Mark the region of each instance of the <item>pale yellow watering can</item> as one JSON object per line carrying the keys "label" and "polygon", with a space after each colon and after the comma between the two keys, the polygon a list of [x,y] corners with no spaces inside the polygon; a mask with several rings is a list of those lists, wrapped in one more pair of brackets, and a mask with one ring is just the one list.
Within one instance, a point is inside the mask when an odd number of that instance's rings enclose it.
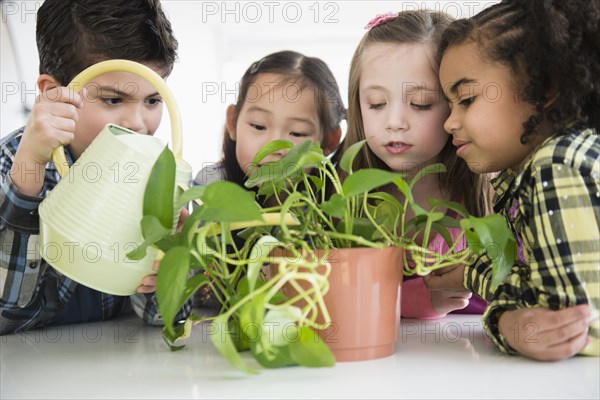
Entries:
{"label": "pale yellow watering can", "polygon": [[[69,169],[62,146],[53,152],[53,160],[62,178],[39,207],[40,223],[40,251],[43,258],[59,272],[79,283],[102,292],[117,295],[131,295],[142,282],[144,276],[155,273],[152,266],[159,253],[155,248],[149,248],[145,258],[135,261],[127,258],[127,254],[143,241],[140,222],[142,218],[144,192],[152,168],[165,146],[158,138],[139,134],[114,124],[108,124]],[[182,138],[180,114],[174,96],[162,78],[151,69],[135,62],[124,60],[109,60],[91,66],[75,77],[68,86],[78,91],[94,77],[108,72],[121,71],[133,73],[145,79],[154,86],[166,104],[171,119],[172,139],[172,150],[177,163],[176,195],[191,181],[191,167],[182,160]],[[178,210],[174,210],[174,217],[178,216]]]}

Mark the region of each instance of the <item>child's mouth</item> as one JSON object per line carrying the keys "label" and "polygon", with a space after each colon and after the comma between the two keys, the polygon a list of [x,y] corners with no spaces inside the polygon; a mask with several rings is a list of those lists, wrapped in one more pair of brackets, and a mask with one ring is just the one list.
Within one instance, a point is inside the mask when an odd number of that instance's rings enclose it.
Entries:
{"label": "child's mouth", "polygon": [[452,142],[453,145],[457,148],[456,151],[456,155],[460,157],[463,152],[467,149],[470,142],[458,139],[454,139]]}
{"label": "child's mouth", "polygon": [[397,142],[391,141],[386,144],[385,147],[388,152],[392,154],[399,154],[404,152],[410,149],[412,146],[402,142]]}

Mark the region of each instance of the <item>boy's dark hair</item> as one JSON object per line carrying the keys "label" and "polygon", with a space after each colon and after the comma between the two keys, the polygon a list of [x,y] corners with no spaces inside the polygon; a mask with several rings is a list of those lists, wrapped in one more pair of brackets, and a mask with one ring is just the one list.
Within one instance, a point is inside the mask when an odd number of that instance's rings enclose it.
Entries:
{"label": "boy's dark hair", "polygon": [[[575,123],[585,124],[600,131],[600,1],[578,0],[505,0],[488,8],[471,18],[456,21],[444,33],[440,47],[441,54],[448,48],[471,40],[475,43],[484,59],[506,65],[513,71],[522,99],[536,107],[536,113],[525,122],[521,142],[525,144],[530,136],[536,134],[536,128],[541,121],[548,119],[557,131]],[[543,106],[555,92],[559,97],[547,108]]]}
{"label": "boy's dark hair", "polygon": [[[319,122],[322,129],[323,143],[326,142],[327,135],[337,131],[340,125],[341,120],[345,119],[346,111],[340,93],[338,85],[333,74],[325,62],[315,57],[308,57],[300,53],[292,51],[280,51],[266,56],[260,60],[255,62],[247,69],[242,78],[235,108],[238,115],[241,111],[247,97],[249,88],[254,84],[259,74],[264,73],[280,74],[286,81],[291,81],[305,87],[309,87],[315,90]],[[223,142],[223,157],[222,162],[225,172],[224,179],[233,182],[243,185],[247,177],[237,161],[236,156],[236,142],[231,139],[226,127]]]}
{"label": "boy's dark hair", "polygon": [[111,59],[125,59],[150,64],[160,69],[163,76],[169,76],[177,56],[178,41],[173,36],[171,24],[163,12],[159,0],[45,0],[39,9],[37,15],[36,37],[39,56],[39,73],[52,75],[62,85],[67,85],[79,72],[100,61]]}

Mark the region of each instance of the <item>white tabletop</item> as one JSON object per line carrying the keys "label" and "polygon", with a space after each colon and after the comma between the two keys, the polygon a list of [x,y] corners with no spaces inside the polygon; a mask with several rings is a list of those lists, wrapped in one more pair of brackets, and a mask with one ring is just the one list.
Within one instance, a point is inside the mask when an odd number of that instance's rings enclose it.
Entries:
{"label": "white tabletop", "polygon": [[453,315],[436,321],[401,320],[401,335],[395,355],[377,360],[339,363],[331,368],[303,368],[263,369],[245,353],[243,359],[259,370],[259,375],[247,375],[235,369],[217,353],[202,325],[196,326],[186,348],[172,353],[163,342],[160,328],[144,326],[140,320],[133,316],[112,321],[57,327],[0,337],[0,399],[67,398],[105,399],[149,398],[258,398],[462,398],[527,398],[558,399],[575,398],[596,399],[600,398],[600,358],[578,357],[555,363],[543,363],[501,354],[484,336],[479,316]]}

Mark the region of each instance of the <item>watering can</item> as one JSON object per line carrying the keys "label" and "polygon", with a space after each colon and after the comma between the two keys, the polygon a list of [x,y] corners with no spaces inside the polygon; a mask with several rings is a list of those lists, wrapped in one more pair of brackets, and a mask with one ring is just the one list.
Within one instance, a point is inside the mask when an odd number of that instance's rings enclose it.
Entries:
{"label": "watering can", "polygon": [[[158,255],[158,250],[148,247],[146,257],[140,260],[130,260],[126,255],[143,242],[140,222],[143,216],[143,201],[145,189],[152,168],[165,146],[161,140],[151,136],[139,134],[114,124],[107,124],[75,163],[69,169],[62,146],[53,151],[53,161],[62,178],[39,206],[40,226],[40,252],[45,261],[61,273],[79,283],[99,291],[115,295],[131,295],[142,282],[144,276],[153,274],[153,264]],[[151,69],[141,64],[126,60],[108,60],[93,65],[76,76],[68,86],[77,91],[95,77],[108,72],[121,71],[133,73],[145,79],[154,86],[167,106],[171,122],[173,152],[177,165],[175,198],[179,195],[182,187],[187,187],[191,179],[191,167],[182,160],[182,136],[179,110],[173,95],[162,78]],[[174,221],[177,221],[178,210],[174,210]]]}

